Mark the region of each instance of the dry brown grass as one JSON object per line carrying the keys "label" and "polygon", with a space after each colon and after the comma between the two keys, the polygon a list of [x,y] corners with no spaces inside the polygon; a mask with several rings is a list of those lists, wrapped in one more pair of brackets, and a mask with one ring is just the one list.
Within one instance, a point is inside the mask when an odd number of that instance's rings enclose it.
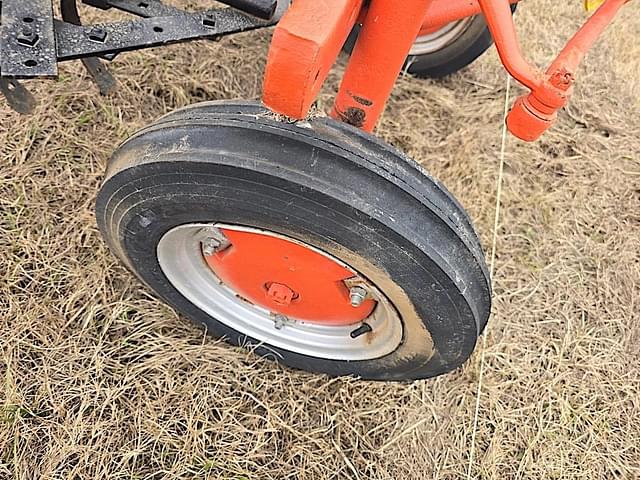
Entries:
{"label": "dry brown grass", "polygon": [[[229,39],[125,55],[112,64],[121,86],[113,96],[100,98],[78,65],[66,65],[58,82],[37,84],[40,105],[35,115],[21,118],[0,104],[0,375],[0,479],[98,479],[214,478],[227,479],[408,479],[465,477],[469,460],[481,351],[460,371],[434,380],[402,385],[327,378],[288,370],[212,340],[157,301],[109,254],[95,227],[92,208],[107,157],[117,143],[138,128],[171,109],[204,99],[258,98],[268,34],[252,33]],[[570,108],[561,114],[559,124],[537,144],[508,140],[501,217],[497,240],[495,312],[489,328],[472,476],[479,478],[543,478],[628,479],[640,477],[640,106],[640,37],[639,6],[634,1],[588,60]],[[493,51],[470,68],[443,83],[401,78],[378,134],[405,150],[447,185],[469,209],[486,246],[491,244],[505,76]],[[537,62],[546,63],[581,18],[578,1],[529,0],[522,5],[518,17],[526,49]],[[320,103],[326,107],[339,77],[335,72]]]}

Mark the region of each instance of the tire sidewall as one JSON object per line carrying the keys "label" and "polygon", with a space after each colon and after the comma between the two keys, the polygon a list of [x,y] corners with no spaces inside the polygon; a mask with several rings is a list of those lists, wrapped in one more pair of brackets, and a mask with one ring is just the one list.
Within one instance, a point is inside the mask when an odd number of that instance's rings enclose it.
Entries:
{"label": "tire sidewall", "polygon": [[473,62],[491,46],[493,41],[485,20],[481,14],[473,18],[465,30],[453,41],[437,51],[421,55],[411,55],[407,57],[404,69],[408,72],[419,77],[440,78],[451,74],[465,67]]}
{"label": "tire sidewall", "polygon": [[[173,307],[195,321],[204,324],[214,336],[223,338],[236,345],[254,347],[259,354],[277,359],[292,367],[335,375],[355,375],[370,379],[412,379],[437,375],[458,367],[473,350],[479,329],[477,320],[461,293],[442,295],[439,290],[456,290],[450,276],[439,270],[422,250],[384,222],[365,214],[366,208],[355,201],[345,201],[346,193],[322,186],[352,175],[348,183],[368,189],[374,189],[382,194],[393,193],[368,170],[354,167],[347,160],[331,152],[330,145],[314,145],[318,161],[335,166],[334,178],[327,177],[333,169],[284,175],[277,164],[284,150],[296,151],[294,145],[306,143],[295,136],[280,138],[280,144],[264,143],[251,149],[252,155],[232,159],[219,155],[217,142],[232,135],[232,131],[215,139],[206,133],[209,127],[200,125],[189,133],[199,146],[176,151],[175,145],[185,138],[184,132],[173,129],[147,132],[127,142],[115,155],[115,159],[134,159],[127,168],[112,168],[98,199],[98,220],[102,231],[112,248],[139,277]],[[353,362],[319,359],[263,345],[205,314],[172,286],[158,264],[156,247],[163,235],[176,226],[201,222],[216,222],[238,224],[268,230],[295,238],[327,251],[343,248],[361,257],[373,259],[409,296],[425,325],[405,325],[405,337],[401,346],[391,354],[376,360]],[[406,336],[420,337],[415,333],[426,326],[436,347],[434,355],[428,348],[429,337],[418,338],[422,348]],[[250,182],[253,200],[246,202],[247,192],[233,191],[235,181]],[[272,174],[258,173],[258,163],[269,157]],[[407,199],[399,194],[391,201],[401,204]],[[172,154],[160,153],[167,146],[173,148]],[[312,179],[306,178],[310,172],[317,176]]]}

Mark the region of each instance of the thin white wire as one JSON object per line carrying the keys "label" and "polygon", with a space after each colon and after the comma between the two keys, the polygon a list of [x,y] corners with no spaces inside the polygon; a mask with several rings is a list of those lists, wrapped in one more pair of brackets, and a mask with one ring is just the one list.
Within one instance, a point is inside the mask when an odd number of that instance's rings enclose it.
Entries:
{"label": "thin white wire", "polygon": [[[508,130],[507,132],[506,118],[509,110],[509,106],[511,82],[511,76],[507,74],[506,90],[504,106],[502,136],[499,167],[496,191],[496,199],[493,234],[490,262],[490,274],[493,291],[495,269],[496,249],[500,215],[502,189],[507,139]],[[472,479],[471,474],[475,453],[475,448],[481,396],[485,362],[485,356],[488,332],[488,326],[482,337],[480,364],[476,401],[469,459],[467,474],[467,478]]]}

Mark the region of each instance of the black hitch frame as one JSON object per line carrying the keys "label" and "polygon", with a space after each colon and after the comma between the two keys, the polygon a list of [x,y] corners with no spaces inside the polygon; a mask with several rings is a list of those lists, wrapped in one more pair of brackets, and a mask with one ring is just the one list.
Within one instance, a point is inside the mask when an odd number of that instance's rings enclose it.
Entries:
{"label": "black hitch frame", "polygon": [[62,19],[53,18],[53,0],[0,0],[0,90],[6,97],[10,106],[24,114],[33,109],[35,102],[26,89],[19,83],[18,79],[55,78],[58,73],[58,62],[81,59],[104,95],[114,88],[116,82],[100,59],[112,61],[119,53],[202,39],[217,39],[224,36],[269,26],[275,23],[273,19],[278,0],[222,0],[229,8],[218,8],[197,12],[189,12],[164,4],[159,0],[81,0],[84,4],[101,10],[118,9],[141,18],[130,20],[89,25],[81,25],[75,0],[61,0]]}

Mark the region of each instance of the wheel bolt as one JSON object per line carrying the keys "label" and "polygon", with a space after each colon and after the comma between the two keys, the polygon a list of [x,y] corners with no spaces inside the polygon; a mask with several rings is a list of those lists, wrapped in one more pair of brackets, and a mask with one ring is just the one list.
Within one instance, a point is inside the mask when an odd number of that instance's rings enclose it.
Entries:
{"label": "wheel bolt", "polygon": [[217,239],[213,238],[207,238],[203,243],[203,252],[205,256],[210,256],[217,252],[220,248],[221,244]]}
{"label": "wheel bolt", "polygon": [[280,330],[284,328],[288,320],[287,317],[281,314],[276,314],[274,320],[274,325],[275,329]]}
{"label": "wheel bolt", "polygon": [[355,308],[359,307],[363,304],[366,299],[368,291],[362,287],[354,287],[350,289],[350,301],[351,305]]}
{"label": "wheel bolt", "polygon": [[203,231],[206,236],[202,239],[202,251],[204,255],[208,257],[225,249],[231,246],[231,244],[222,231],[216,228],[212,228]]}

